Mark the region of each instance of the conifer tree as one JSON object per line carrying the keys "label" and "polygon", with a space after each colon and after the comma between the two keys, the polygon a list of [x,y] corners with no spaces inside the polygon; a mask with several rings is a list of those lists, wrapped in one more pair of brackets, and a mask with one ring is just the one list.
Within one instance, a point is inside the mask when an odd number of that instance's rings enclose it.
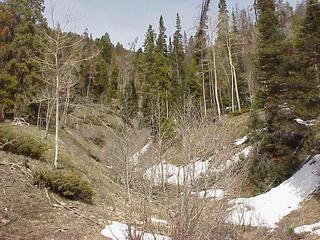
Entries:
{"label": "conifer tree", "polygon": [[13,35],[12,49],[14,58],[10,59],[7,65],[7,69],[8,73],[15,76],[17,80],[16,94],[17,98],[16,111],[18,114],[26,111],[36,92],[39,89],[40,77],[37,65],[33,61],[31,56],[36,54],[39,47],[37,44],[37,28],[42,27],[46,25],[43,15],[44,7],[44,0],[8,0],[7,3],[16,16],[16,24]]}
{"label": "conifer tree", "polygon": [[164,20],[162,14],[159,21],[159,32],[156,44],[156,51],[159,53],[167,54],[168,48],[167,50],[167,45],[166,41],[167,37],[165,31],[166,33],[166,29],[164,25]]}
{"label": "conifer tree", "polygon": [[0,2],[0,70],[1,68],[0,77],[0,121],[3,121],[5,113],[10,110],[15,106],[15,100],[14,95],[17,82],[15,75],[9,74],[7,71],[7,65],[10,60],[13,51],[12,47],[12,43],[14,35],[14,29],[16,24],[15,15],[9,8],[5,3]]}
{"label": "conifer tree", "polygon": [[1,20],[0,27],[1,25],[0,54],[0,67],[4,70],[2,80],[6,79],[15,82],[15,101],[11,101],[11,107],[15,107],[15,114],[26,113],[27,109],[36,93],[36,91],[39,87],[40,79],[38,68],[30,56],[38,52],[37,38],[36,35],[37,28],[45,26],[45,21],[42,15],[44,9],[42,0],[20,0],[9,0],[0,3],[1,12],[0,15]]}
{"label": "conifer tree", "polygon": [[274,105],[276,100],[279,87],[279,80],[282,64],[283,66],[283,46],[284,36],[281,30],[277,13],[276,13],[274,1],[266,0],[257,0],[257,9],[259,17],[257,22],[258,34],[258,46],[257,60],[258,62],[257,67],[258,77],[260,88],[257,94],[257,103],[259,107],[263,107],[269,98],[269,106],[272,108],[270,105]]}
{"label": "conifer tree", "polygon": [[151,118],[152,116],[152,112],[153,104],[155,100],[157,94],[154,88],[154,84],[156,83],[156,79],[155,72],[156,74],[155,57],[156,50],[155,39],[156,35],[151,25],[149,25],[147,32],[145,35],[145,40],[143,45],[144,51],[144,80],[142,84],[143,97],[142,106],[142,110],[146,123],[150,123]]}
{"label": "conifer tree", "polygon": [[296,43],[298,51],[297,58],[297,74],[299,79],[297,83],[300,87],[294,92],[300,94],[300,96],[295,103],[300,106],[299,117],[314,118],[318,116],[320,112],[320,98],[319,94],[320,88],[320,27],[320,2],[317,0],[308,0],[306,4],[306,15],[298,35]]}
{"label": "conifer tree", "polygon": [[181,82],[182,68],[182,64],[184,57],[184,53],[183,38],[182,31],[181,22],[179,14],[177,14],[176,23],[176,30],[173,36],[173,51],[175,60],[176,78],[177,82]]}
{"label": "conifer tree", "polygon": [[277,13],[275,7],[274,1],[262,0],[257,0],[257,8],[259,17],[257,25],[259,32],[257,56],[257,64],[260,87],[258,91],[258,103],[260,107],[265,105],[266,123],[266,132],[259,134],[262,138],[258,152],[254,159],[251,169],[251,177],[260,190],[264,190],[267,185],[277,185],[292,175],[299,165],[299,160],[296,154],[301,147],[301,142],[304,137],[305,132],[294,125],[294,110],[296,106],[292,104],[297,96],[293,93],[295,90],[295,80],[292,76],[292,67],[290,61],[290,45],[285,44],[285,37],[282,31]]}

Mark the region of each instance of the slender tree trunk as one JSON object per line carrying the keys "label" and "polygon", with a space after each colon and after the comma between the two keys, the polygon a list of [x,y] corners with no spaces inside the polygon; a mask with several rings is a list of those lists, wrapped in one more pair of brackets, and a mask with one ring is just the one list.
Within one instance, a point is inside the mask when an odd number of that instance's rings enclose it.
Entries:
{"label": "slender tree trunk", "polygon": [[214,96],[213,92],[214,94],[213,83],[213,79],[212,66],[211,57],[210,55],[209,66],[209,92],[210,106],[213,107],[214,107],[213,99],[214,97],[212,96]]}
{"label": "slender tree trunk", "polygon": [[63,123],[66,124],[67,122],[67,118],[69,105],[70,99],[70,82],[68,82],[67,85],[66,93],[66,97],[64,107],[63,116],[62,120],[63,118]]}
{"label": "slender tree trunk", "polygon": [[54,168],[57,169],[58,169],[58,165],[59,149],[59,99],[60,85],[60,81],[59,76],[60,78],[59,65],[59,44],[60,32],[58,32],[58,39],[56,43],[55,60],[56,73],[55,71],[56,77],[56,87],[55,91],[56,105],[55,124],[55,142],[54,161]]}
{"label": "slender tree trunk", "polygon": [[232,65],[233,69],[234,78],[235,90],[237,101],[238,107],[238,111],[241,112],[241,106],[239,94],[238,88],[238,84],[236,70],[234,66],[235,65]]}
{"label": "slender tree trunk", "polygon": [[235,112],[234,97],[234,78],[232,66],[230,64],[231,79],[231,104],[232,112]]}
{"label": "slender tree trunk", "polygon": [[201,72],[202,76],[202,85],[203,99],[203,103],[204,115],[206,118],[207,114],[206,97],[205,86],[205,79],[204,66],[204,62],[203,49],[201,49],[201,68],[202,74]]}
{"label": "slender tree trunk", "polygon": [[86,94],[86,98],[89,98],[90,91],[90,87],[92,79],[92,73],[90,70],[89,81],[87,87]]}
{"label": "slender tree trunk", "polygon": [[40,99],[39,103],[37,117],[37,128],[41,128],[41,123],[40,116],[41,110],[42,102]]}
{"label": "slender tree trunk", "polygon": [[168,92],[166,89],[166,118],[169,119],[169,107],[168,96]]}
{"label": "slender tree trunk", "polygon": [[226,33],[227,48],[228,50],[229,62],[231,70],[232,80],[232,110],[234,113],[234,92],[235,90],[238,107],[238,111],[241,111],[241,106],[239,94],[238,89],[237,78],[236,69],[233,62],[232,55],[231,45],[230,38],[228,33]]}
{"label": "slender tree trunk", "polygon": [[248,79],[248,87],[250,100],[251,108],[253,108],[253,87],[252,78],[252,74],[251,71]]}
{"label": "slender tree trunk", "polygon": [[214,80],[214,86],[215,94],[214,94],[217,107],[217,109],[219,117],[221,117],[221,112],[219,99],[218,92],[218,83],[217,74],[216,61],[216,57],[215,48],[214,47],[212,48],[213,54],[213,58]]}
{"label": "slender tree trunk", "polygon": [[55,144],[54,161],[54,168],[57,169],[58,169],[58,162],[59,144],[59,87],[60,89],[59,82],[59,76],[57,73],[56,80],[56,108],[55,129]]}
{"label": "slender tree trunk", "polygon": [[52,106],[51,103],[52,100],[48,100],[48,103],[46,117],[46,126],[45,137],[43,138],[47,139],[48,137],[50,127],[51,119],[53,108],[54,108],[55,100],[53,100]]}
{"label": "slender tree trunk", "polygon": [[4,114],[4,104],[0,104],[0,122],[3,122],[5,120],[4,117],[5,119]]}

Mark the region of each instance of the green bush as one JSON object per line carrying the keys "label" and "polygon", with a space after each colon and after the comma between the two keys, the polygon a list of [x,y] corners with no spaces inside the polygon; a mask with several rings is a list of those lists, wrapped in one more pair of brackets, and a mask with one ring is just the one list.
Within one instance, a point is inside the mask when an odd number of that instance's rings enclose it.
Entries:
{"label": "green bush", "polygon": [[4,146],[2,150],[15,154],[24,156],[36,159],[43,160],[45,152],[49,149],[49,146],[42,139],[20,132],[15,133],[11,128],[7,126],[6,128],[4,127],[0,127],[0,144],[2,143],[3,144],[7,142],[11,142],[10,143]]}
{"label": "green bush", "polygon": [[34,183],[40,186],[44,186],[48,188],[61,196],[71,200],[79,200],[88,203],[92,203],[93,191],[91,185],[87,181],[83,179],[78,175],[72,172],[65,172],[57,170],[53,171],[46,170],[48,171],[40,171],[34,173]]}

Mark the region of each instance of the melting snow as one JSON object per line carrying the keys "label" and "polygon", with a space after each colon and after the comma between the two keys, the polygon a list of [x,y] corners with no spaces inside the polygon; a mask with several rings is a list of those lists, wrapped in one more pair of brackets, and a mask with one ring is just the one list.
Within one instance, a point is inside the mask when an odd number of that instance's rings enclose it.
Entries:
{"label": "melting snow", "polygon": [[150,218],[150,219],[153,224],[168,225],[168,222],[165,220],[154,218]]}
{"label": "melting snow", "polygon": [[[128,235],[129,229],[127,225],[119,222],[112,222],[112,224],[111,225],[107,225],[101,232],[102,235],[113,240],[126,240],[128,239]],[[172,239],[166,236],[148,233],[144,233],[141,239],[144,240],[170,240]],[[143,233],[140,231],[136,231],[136,235],[139,235]],[[131,226],[132,233],[134,234],[135,228]]]}
{"label": "melting snow", "polygon": [[272,228],[275,228],[277,224],[282,218],[298,208],[300,203],[304,201],[310,194],[317,190],[320,184],[320,155],[317,155],[300,169],[299,171],[290,178],[278,186],[272,189],[268,192],[251,198],[238,198],[230,202],[235,205],[232,207],[229,221],[236,224],[256,226],[264,226]]}
{"label": "melting snow", "polygon": [[152,140],[150,140],[142,149],[137,152],[131,157],[129,161],[135,164],[139,163],[138,162],[138,161],[142,155],[143,155],[148,151],[151,146],[152,142]]}
{"label": "melting snow", "polygon": [[314,126],[315,122],[315,120],[309,120],[305,121],[299,118],[295,119],[296,122],[303,125],[308,127],[313,126]]}
{"label": "melting snow", "polygon": [[305,225],[295,228],[294,231],[295,234],[310,233],[310,234],[320,236],[320,222],[317,223],[309,225]]}
{"label": "melting snow", "polygon": [[244,156],[242,157],[247,158],[251,152],[252,150],[252,146],[248,146],[240,152],[234,155],[231,159],[227,160],[224,164],[221,165],[217,168],[212,171],[217,172],[222,172],[226,170],[232,166],[233,165],[241,161],[241,156]]}
{"label": "melting snow", "polygon": [[[201,198],[213,198],[217,200],[219,200],[223,199],[225,195],[225,191],[222,189],[206,189],[208,190],[204,190],[197,193],[198,197]],[[196,194],[195,192],[194,194]]]}
{"label": "melting snow", "polygon": [[235,143],[234,144],[238,146],[244,144],[248,139],[248,137],[247,136],[243,136],[245,137],[235,140]]}
{"label": "melting snow", "polygon": [[153,180],[156,185],[162,184],[162,179],[165,179],[167,183],[175,185],[180,185],[186,183],[190,183],[191,181],[207,171],[209,163],[209,161],[197,161],[197,162],[184,166],[177,166],[167,163],[161,163],[152,167],[146,171],[145,176],[148,180]]}
{"label": "melting snow", "polygon": [[236,154],[230,159],[225,162],[225,163],[214,169],[209,169],[209,163],[213,160],[213,156],[209,158],[209,159],[205,161],[199,160],[193,163],[187,165],[181,166],[176,166],[172,164],[163,162],[148,169],[144,176],[145,178],[153,181],[156,185],[160,185],[163,179],[170,184],[177,185],[190,184],[194,180],[198,178],[201,174],[205,174],[209,170],[216,172],[222,172],[226,170],[232,166],[232,165],[241,161],[241,156],[248,157],[253,147],[249,146],[240,152]]}

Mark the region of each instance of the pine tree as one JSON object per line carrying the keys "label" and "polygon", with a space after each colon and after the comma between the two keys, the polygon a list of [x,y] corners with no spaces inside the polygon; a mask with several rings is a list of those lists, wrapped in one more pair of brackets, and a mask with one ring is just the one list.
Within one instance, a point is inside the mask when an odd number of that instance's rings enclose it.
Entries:
{"label": "pine tree", "polygon": [[229,19],[227,7],[226,0],[220,0],[218,6],[219,11],[218,16],[218,23],[217,27],[218,29],[217,34],[217,38],[220,42],[225,44],[226,42],[226,33],[229,32]]}
{"label": "pine tree", "polygon": [[37,54],[38,50],[37,39],[36,35],[37,29],[45,26],[45,21],[42,14],[44,9],[42,0],[23,0],[19,1],[15,0],[10,0],[0,3],[1,15],[1,24],[0,54],[1,60],[0,67],[5,71],[2,80],[9,79],[16,81],[15,94],[16,101],[12,102],[10,105],[15,108],[15,114],[27,114],[28,108],[40,85],[40,80],[39,69],[32,59],[31,55]]}
{"label": "pine tree", "polygon": [[206,32],[208,28],[208,13],[210,4],[210,0],[204,0],[202,4],[200,17],[199,24],[195,37],[195,46],[194,44],[195,53],[194,51],[196,61],[198,65],[200,65],[202,60],[205,56],[204,52],[206,48],[206,41],[207,37],[206,36]]}
{"label": "pine tree", "polygon": [[320,78],[320,17],[320,2],[317,0],[308,0],[306,4],[306,16],[299,31],[296,43],[298,51],[296,64],[298,65],[297,74],[299,78],[297,85],[301,86],[295,90],[300,94],[299,100],[297,98],[296,104],[300,106],[299,117],[306,118],[314,118],[318,116],[320,112],[320,98],[319,94]]}
{"label": "pine tree", "polygon": [[267,185],[277,185],[292,175],[296,170],[299,165],[299,161],[297,153],[301,146],[301,142],[304,138],[306,133],[305,131],[296,127],[294,123],[296,105],[292,104],[300,97],[295,94],[296,88],[296,78],[292,76],[293,68],[291,60],[292,45],[285,42],[285,37],[282,29],[279,23],[278,15],[275,9],[274,1],[260,0],[256,2],[259,16],[258,23],[259,36],[258,40],[258,72],[260,87],[258,94],[258,105],[265,106],[266,122],[266,132],[258,134],[262,139],[257,154],[254,159],[251,169],[251,177],[253,181],[260,190],[264,190]]}
{"label": "pine tree", "polygon": [[181,84],[181,80],[183,72],[182,71],[182,64],[184,59],[184,55],[183,38],[182,31],[181,22],[179,14],[177,14],[176,23],[176,30],[173,36],[173,45],[174,63],[174,67],[176,75],[176,82],[180,84]]}
{"label": "pine tree", "polygon": [[270,111],[276,103],[277,94],[279,90],[279,79],[281,72],[281,68],[283,65],[283,48],[284,34],[280,31],[281,29],[277,13],[276,13],[274,1],[266,0],[257,0],[257,8],[259,16],[257,24],[258,32],[258,49],[257,58],[258,63],[257,65],[258,77],[260,88],[257,94],[257,103],[259,107],[263,107],[267,102],[268,97],[269,109]]}
{"label": "pine tree", "polygon": [[0,122],[4,120],[5,120],[5,112],[13,108],[15,104],[15,90],[17,85],[17,81],[16,77],[11,75],[7,73],[0,73]]}
{"label": "pine tree", "polygon": [[16,89],[17,99],[16,110],[17,114],[26,113],[27,108],[35,95],[39,87],[41,77],[40,77],[37,65],[33,60],[31,56],[36,55],[38,50],[37,39],[37,29],[45,26],[46,24],[43,14],[44,8],[44,0],[8,0],[7,3],[12,12],[16,15],[16,23],[12,45],[13,52],[11,56],[15,56],[7,63],[7,72],[10,74],[15,76],[18,82]]}
{"label": "pine tree", "polygon": [[4,116],[7,111],[12,109],[15,105],[15,99],[14,95],[16,86],[17,84],[17,80],[15,76],[7,72],[7,65],[11,58],[13,50],[12,47],[12,43],[14,35],[14,28],[16,24],[15,15],[8,7],[5,3],[0,2],[0,67],[1,71],[0,76],[0,121],[4,121]]}
{"label": "pine tree", "polygon": [[167,37],[165,31],[166,33],[166,29],[164,25],[164,20],[162,14],[159,21],[159,31],[158,38],[156,44],[156,50],[158,53],[167,54],[167,52],[168,50],[166,41]]}
{"label": "pine tree", "polygon": [[156,73],[155,58],[156,47],[155,42],[155,38],[156,36],[153,29],[151,25],[149,25],[147,32],[145,35],[145,40],[143,45],[144,49],[144,80],[142,84],[143,97],[142,106],[142,110],[146,123],[150,123],[152,115],[152,110],[155,100],[157,93],[154,87],[156,82],[156,78],[155,73]]}

